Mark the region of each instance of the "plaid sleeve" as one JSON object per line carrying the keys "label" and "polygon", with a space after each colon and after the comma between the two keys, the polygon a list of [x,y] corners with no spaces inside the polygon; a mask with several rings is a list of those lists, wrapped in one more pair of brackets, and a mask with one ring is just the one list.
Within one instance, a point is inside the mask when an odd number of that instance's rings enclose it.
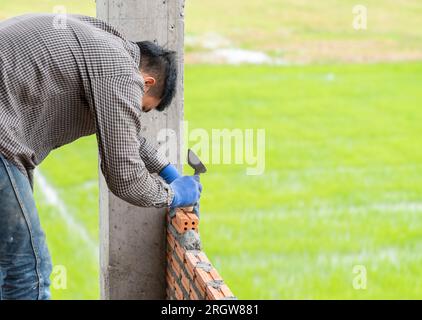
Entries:
{"label": "plaid sleeve", "polygon": [[146,139],[146,138],[141,135],[139,139],[141,144],[140,151],[140,155],[150,173],[158,173],[165,167],[170,163],[166,157],[152,146]]}
{"label": "plaid sleeve", "polygon": [[147,161],[151,171],[157,171],[168,163],[164,158],[160,158],[156,150],[141,137],[141,104],[143,83],[140,78],[129,75],[119,75],[121,76],[99,77],[90,80],[91,96],[91,107],[96,124],[96,132],[100,158],[100,166],[110,191],[120,198],[134,205],[145,207],[160,207],[169,206],[174,196],[172,189],[162,180],[150,174],[145,161]]}

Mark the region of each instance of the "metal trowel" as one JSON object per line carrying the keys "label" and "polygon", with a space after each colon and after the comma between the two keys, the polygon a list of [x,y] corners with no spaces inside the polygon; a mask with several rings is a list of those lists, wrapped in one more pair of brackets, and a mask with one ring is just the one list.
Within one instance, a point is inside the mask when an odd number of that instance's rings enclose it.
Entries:
{"label": "metal trowel", "polygon": [[202,173],[204,173],[208,170],[206,168],[197,155],[190,149],[188,149],[188,163],[194,170],[194,175],[198,175]]}
{"label": "metal trowel", "polygon": [[[207,170],[205,166],[201,161],[197,155],[190,149],[188,149],[188,158],[187,156],[188,163],[194,170],[194,175],[198,175],[198,178],[201,173],[205,173]],[[194,207],[193,206],[189,207],[182,208],[183,211],[188,212],[192,212]]]}

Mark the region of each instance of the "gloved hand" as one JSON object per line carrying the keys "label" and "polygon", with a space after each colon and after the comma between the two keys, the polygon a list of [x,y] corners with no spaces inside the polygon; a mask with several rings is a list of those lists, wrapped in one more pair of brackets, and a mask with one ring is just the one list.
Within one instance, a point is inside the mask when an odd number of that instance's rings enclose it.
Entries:
{"label": "gloved hand", "polygon": [[168,164],[166,167],[161,170],[159,174],[166,182],[168,184],[172,183],[173,181],[181,176],[175,166],[171,164]]}
{"label": "gloved hand", "polygon": [[183,176],[176,179],[170,184],[170,186],[174,192],[174,197],[172,202],[169,208],[184,207],[191,206],[199,201],[200,195],[202,191],[202,186],[199,181],[199,175],[195,175],[193,176]]}

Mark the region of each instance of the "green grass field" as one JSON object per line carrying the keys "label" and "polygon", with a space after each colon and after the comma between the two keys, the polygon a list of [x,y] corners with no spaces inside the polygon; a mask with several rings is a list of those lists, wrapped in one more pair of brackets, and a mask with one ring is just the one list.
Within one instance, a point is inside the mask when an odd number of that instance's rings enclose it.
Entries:
{"label": "green grass field", "polygon": [[[323,1],[301,0],[237,0],[185,0],[186,34],[196,38],[209,33],[216,33],[230,40],[232,46],[263,51],[273,56],[282,58],[295,63],[309,62],[364,61],[397,61],[422,59],[422,29],[419,24],[422,11],[422,2],[418,0],[368,0],[357,2],[353,0],[327,0]],[[0,0],[0,20],[16,15],[28,12],[53,12],[56,6],[64,6],[68,13],[81,13],[95,16],[95,0],[38,0],[35,7],[33,0]],[[365,5],[368,10],[368,28],[364,31],[357,31],[352,28],[353,15],[352,8],[357,4]],[[204,49],[195,45],[186,47],[188,53],[203,50]],[[192,58],[187,54],[187,62]]]}
{"label": "green grass field", "polygon": [[[397,64],[288,67],[271,67],[187,66],[186,71],[186,115],[190,128],[266,128],[267,142],[265,175],[247,177],[244,165],[209,165],[209,172],[203,176],[202,222],[201,235],[206,252],[239,298],[310,298],[418,298],[422,293],[421,267],[422,227],[422,152],[418,146],[422,131],[421,91],[422,63]],[[96,240],[98,230],[95,138],[89,137],[53,153],[39,168],[57,189],[74,217]],[[39,191],[36,191],[43,222],[47,232],[55,264],[64,264],[69,270],[68,290],[54,292],[56,298],[94,298],[98,296],[98,274],[96,257],[91,254],[90,249],[78,240],[78,234],[69,229],[53,208],[45,205]],[[355,290],[352,286],[354,265],[365,265],[368,273],[367,290]]]}
{"label": "green grass field", "polygon": [[[339,299],[421,298],[422,292],[422,151],[420,147],[422,112],[422,62],[361,64],[341,63],[355,60],[360,48],[369,56],[388,61],[419,58],[421,51],[422,29],[418,27],[422,6],[417,0],[386,1],[364,1],[369,8],[369,30],[364,33],[355,33],[351,27],[353,0],[320,2],[289,0],[259,1],[187,0],[186,5],[186,32],[194,36],[213,31],[230,39],[235,46],[257,50],[299,61],[305,56],[310,61],[326,64],[297,66],[239,66],[187,65],[185,71],[185,116],[191,129],[266,128],[266,166],[265,175],[246,176],[246,165],[208,165],[208,173],[201,178],[204,188],[201,204],[201,236],[205,251],[236,295],[242,299]],[[95,136],[81,139],[52,153],[39,168],[59,198],[46,197],[36,184],[35,194],[54,264],[66,266],[68,278],[66,290],[53,289],[54,299],[95,299],[99,297],[98,258],[96,252],[98,241],[98,221],[97,150]],[[95,15],[95,2],[41,0],[35,6],[30,0],[0,1],[0,19],[30,11],[52,11],[53,5],[65,5],[68,11]],[[355,290],[352,285],[355,275],[352,268],[361,264],[367,269],[367,290]],[[315,50],[317,42],[332,48],[330,55]]]}

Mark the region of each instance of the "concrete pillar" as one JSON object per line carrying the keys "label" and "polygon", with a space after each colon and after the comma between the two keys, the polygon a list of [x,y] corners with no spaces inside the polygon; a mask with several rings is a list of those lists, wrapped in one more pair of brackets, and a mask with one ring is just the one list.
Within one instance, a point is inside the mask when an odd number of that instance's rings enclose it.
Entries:
{"label": "concrete pillar", "polygon": [[[166,262],[165,247],[165,209],[135,207],[117,198],[110,192],[100,171],[100,265],[101,299],[165,299],[165,266]],[[178,92],[174,102],[165,113],[152,112],[145,115],[144,125],[146,126],[145,136],[158,147],[157,134],[160,129],[166,128],[173,129],[178,135],[181,131],[183,116],[183,66],[184,0],[97,0],[97,17],[113,25],[123,32],[129,39],[135,41],[146,40],[155,41],[159,44],[178,52],[179,60],[179,69]],[[177,158],[180,159],[182,136],[177,139],[179,145]]]}

